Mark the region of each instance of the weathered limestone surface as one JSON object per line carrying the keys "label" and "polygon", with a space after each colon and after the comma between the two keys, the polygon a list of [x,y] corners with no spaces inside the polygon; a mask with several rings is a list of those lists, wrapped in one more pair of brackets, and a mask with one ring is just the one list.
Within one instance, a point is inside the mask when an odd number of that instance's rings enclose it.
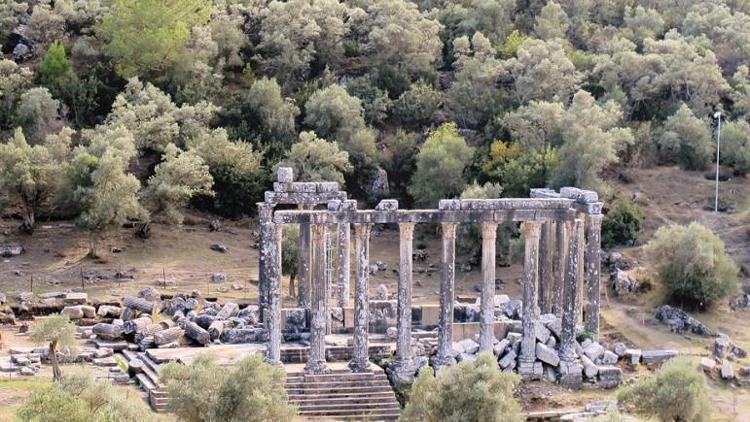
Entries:
{"label": "weathered limestone surface", "polygon": [[411,340],[412,314],[411,310],[412,294],[412,269],[413,239],[415,224],[411,223],[399,224],[400,242],[400,257],[397,302],[397,326],[398,330],[396,356],[390,370],[397,383],[407,383],[412,381],[415,372]]}
{"label": "weathered limestone surface", "polygon": [[[298,304],[300,307],[307,308],[310,306],[310,273],[311,251],[310,243],[311,241],[311,227],[309,223],[302,223],[298,226],[300,231],[299,238],[298,273],[297,277],[298,289]],[[300,205],[300,209],[312,209],[310,206]]]}
{"label": "weathered limestone surface", "polygon": [[305,367],[305,371],[310,374],[319,374],[328,372],[325,353],[325,337],[327,330],[328,308],[327,303],[328,299],[326,285],[326,238],[327,226],[317,224],[312,226],[312,258],[313,272],[311,276],[311,316],[310,339],[310,350],[309,359]]}
{"label": "weathered limestone surface", "polygon": [[523,289],[523,336],[521,342],[521,352],[519,358],[519,375],[528,378],[534,375],[534,363],[536,359],[536,344],[535,323],[539,318],[538,295],[539,269],[539,243],[541,224],[537,222],[526,222],[521,225],[524,236],[525,250]]}
{"label": "weathered limestone surface", "polygon": [[481,297],[480,332],[480,350],[483,352],[489,352],[493,350],[493,345],[495,338],[493,330],[494,320],[495,275],[496,257],[496,249],[497,223],[482,223],[481,229],[482,237],[482,274]]}
{"label": "weathered limestone surface", "polygon": [[349,365],[354,372],[364,372],[369,370],[368,341],[369,311],[369,247],[370,225],[364,224],[365,225],[356,224],[354,228],[355,232],[356,279],[355,286],[354,321],[353,346],[353,357]]}
{"label": "weathered limestone surface", "polygon": [[574,223],[565,222],[565,231],[570,234],[570,246],[568,250],[568,260],[563,295],[563,308],[560,353],[561,384],[573,388],[579,388],[582,382],[581,365],[578,361],[575,348],[576,342],[576,337],[575,327],[577,323],[577,316],[575,312],[577,308],[578,293],[576,288],[579,262],[578,243],[579,236],[583,236],[583,222],[577,218]]}
{"label": "weathered limestone surface", "polygon": [[451,354],[453,311],[453,307],[455,291],[455,250],[456,224],[450,223],[445,223],[441,225],[442,231],[441,279],[440,300],[439,330],[438,335],[438,350],[432,366],[438,369],[449,365],[454,361]]}
{"label": "weathered limestone surface", "polygon": [[269,338],[266,357],[267,362],[273,365],[281,365],[280,353],[281,349],[281,307],[282,245],[282,226],[277,224],[270,225],[270,236],[273,246],[269,247],[266,254],[267,288],[268,308],[266,322],[266,328],[269,334]]}
{"label": "weathered limestone surface", "polygon": [[599,331],[599,304],[600,298],[601,234],[602,215],[586,215],[586,256],[585,260],[586,280],[586,290],[587,302],[585,310],[586,314],[586,330],[592,333],[597,340]]}
{"label": "weathered limestone surface", "polygon": [[339,246],[338,261],[337,303],[339,307],[345,307],[349,306],[350,287],[350,244],[351,240],[350,229],[350,224],[344,223],[338,224],[338,242]]}

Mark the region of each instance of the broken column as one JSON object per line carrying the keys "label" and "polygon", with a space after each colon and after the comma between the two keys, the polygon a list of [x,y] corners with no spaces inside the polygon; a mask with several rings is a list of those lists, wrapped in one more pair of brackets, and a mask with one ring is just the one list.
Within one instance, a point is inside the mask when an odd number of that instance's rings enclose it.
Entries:
{"label": "broken column", "polygon": [[[298,271],[297,277],[298,289],[298,305],[303,308],[310,308],[310,275],[311,249],[310,245],[311,241],[311,225],[308,223],[299,223],[299,230]],[[311,210],[312,206],[300,204],[299,207],[300,210]]]}
{"label": "broken column", "polygon": [[497,223],[484,222],[481,226],[482,240],[482,273],[480,323],[480,334],[479,338],[480,348],[480,352],[492,352],[494,343],[494,305],[495,285],[496,243]]}
{"label": "broken column", "polygon": [[396,357],[390,368],[391,373],[395,383],[400,384],[409,383],[413,381],[415,369],[411,344],[411,322],[412,314],[411,310],[412,294],[412,264],[414,223],[400,223],[399,227],[400,239],[400,256],[397,304],[397,313],[398,327]]}
{"label": "broken column", "polygon": [[259,262],[258,293],[258,301],[260,318],[263,320],[267,305],[268,268],[266,264],[269,258],[268,256],[269,250],[268,246],[273,242],[271,230],[272,224],[273,205],[266,203],[258,203],[259,227]]}
{"label": "broken column", "polygon": [[601,226],[603,215],[586,215],[586,246],[585,263],[587,296],[585,328],[589,332],[593,334],[595,340],[598,340],[599,328],[600,285],[600,269],[601,261],[600,257],[601,245]]}
{"label": "broken column", "polygon": [[456,223],[441,223],[442,233],[441,278],[440,295],[439,304],[440,308],[438,340],[438,350],[433,362],[433,366],[436,371],[453,363],[451,351],[452,345],[452,333],[455,281],[455,249]]}
{"label": "broken column", "polygon": [[328,299],[326,285],[326,238],[327,226],[322,224],[315,224],[311,226],[312,238],[312,252],[311,256],[312,262],[311,284],[310,329],[310,349],[309,358],[304,371],[309,374],[320,374],[328,372],[325,353],[325,337],[327,330],[328,309],[327,305]]}
{"label": "broken column", "polygon": [[353,357],[348,366],[355,372],[363,372],[369,370],[369,344],[368,337],[369,315],[369,248],[370,224],[355,224],[354,228],[355,232],[354,244],[355,243],[356,269],[354,315],[353,350]]}
{"label": "broken column", "polygon": [[337,305],[340,307],[345,307],[349,306],[350,287],[350,244],[351,240],[349,223],[340,223],[338,226],[338,242],[339,246],[338,255]]}
{"label": "broken column", "polygon": [[524,378],[531,378],[534,374],[534,365],[536,361],[536,345],[535,324],[539,318],[538,295],[539,271],[539,241],[541,229],[541,223],[528,221],[521,224],[524,237],[525,249],[523,286],[523,311],[522,322],[523,332],[518,363],[518,373]]}
{"label": "broken column", "polygon": [[281,365],[280,353],[281,337],[281,310],[282,306],[281,295],[282,285],[281,281],[282,273],[282,225],[270,223],[270,241],[266,246],[266,263],[265,265],[267,277],[267,313],[264,320],[269,337],[267,345],[266,361],[273,365]]}
{"label": "broken column", "polygon": [[579,258],[578,248],[580,244],[579,238],[583,236],[583,221],[577,218],[574,222],[565,221],[564,227],[570,241],[569,243],[563,293],[563,308],[560,351],[560,371],[561,375],[560,382],[565,386],[572,388],[580,388],[582,381],[582,366],[577,357],[575,348],[576,342],[576,326],[579,318],[576,313],[579,296],[577,291]]}

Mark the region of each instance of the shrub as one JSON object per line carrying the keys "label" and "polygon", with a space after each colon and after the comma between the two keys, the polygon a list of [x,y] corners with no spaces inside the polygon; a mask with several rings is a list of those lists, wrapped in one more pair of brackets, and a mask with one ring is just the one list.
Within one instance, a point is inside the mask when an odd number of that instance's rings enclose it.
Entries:
{"label": "shrub", "polygon": [[743,120],[727,122],[722,128],[721,139],[721,161],[726,164],[731,165],[737,174],[747,174],[750,170],[750,124]]}
{"label": "shrub", "polygon": [[725,252],[724,243],[706,227],[694,221],[687,226],[675,225],[660,228],[646,246],[645,251],[649,263],[666,289],[669,296],[673,300],[703,307],[734,292],[737,288],[737,280],[738,268]]}
{"label": "shrub", "polygon": [[633,409],[637,414],[649,417],[655,417],[662,421],[673,421],[696,422],[709,420],[710,412],[710,405],[705,386],[705,376],[696,370],[690,359],[682,357],[678,357],[664,364],[655,376],[640,380],[633,385],[626,388],[618,394],[618,400],[626,406]]}
{"label": "shrub", "polygon": [[602,245],[607,248],[619,245],[624,245],[634,242],[637,238],[642,226],[643,215],[639,207],[630,200],[625,199],[616,201],[611,209],[605,216],[602,223]]}
{"label": "shrub", "polygon": [[421,370],[412,388],[410,398],[400,420],[425,422],[442,421],[501,421],[510,422],[523,420],[519,403],[513,397],[513,391],[518,383],[518,377],[513,374],[501,372],[492,354],[483,354],[475,361],[464,361],[459,364],[443,369],[436,378],[431,368],[426,367]]}
{"label": "shrub", "polygon": [[439,106],[441,99],[441,94],[429,85],[422,82],[418,82],[410,87],[410,89],[401,94],[398,99],[394,104],[393,115],[403,123],[420,125],[428,123]]}
{"label": "shrub", "polygon": [[528,196],[530,189],[535,188],[545,187],[548,180],[558,164],[557,152],[549,146],[540,150],[524,149],[518,143],[508,144],[501,141],[497,141],[490,145],[490,151],[486,160],[482,165],[483,172],[493,180],[497,180],[502,184],[506,197],[524,197]]}
{"label": "shrub", "polygon": [[180,419],[189,422],[220,421],[285,421],[293,419],[297,410],[288,404],[284,384],[284,372],[265,363],[261,355],[250,355],[238,363],[236,367],[229,370],[221,366],[208,354],[200,354],[189,367],[172,361],[164,366],[160,377],[167,386],[174,411]]}
{"label": "shrub", "polygon": [[664,125],[664,131],[659,141],[663,156],[671,160],[673,159],[682,167],[689,170],[702,170],[710,163],[714,153],[714,145],[711,138],[711,133],[707,124],[695,116],[688,106],[683,104],[678,111],[667,119]]}
{"label": "shrub", "polygon": [[388,111],[391,106],[392,102],[388,96],[387,92],[383,91],[373,84],[370,77],[364,76],[353,80],[346,85],[346,89],[349,94],[360,99],[363,107],[365,120],[370,124],[376,123],[380,123],[388,117]]}

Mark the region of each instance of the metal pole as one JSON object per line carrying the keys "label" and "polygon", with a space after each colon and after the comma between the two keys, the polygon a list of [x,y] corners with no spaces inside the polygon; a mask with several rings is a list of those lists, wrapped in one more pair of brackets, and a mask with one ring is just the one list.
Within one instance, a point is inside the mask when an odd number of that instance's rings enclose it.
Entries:
{"label": "metal pole", "polygon": [[714,212],[718,214],[719,190],[719,176],[720,168],[719,170],[720,162],[720,145],[721,123],[721,112],[717,112],[713,115],[718,119],[717,136],[716,166],[715,191],[715,208]]}

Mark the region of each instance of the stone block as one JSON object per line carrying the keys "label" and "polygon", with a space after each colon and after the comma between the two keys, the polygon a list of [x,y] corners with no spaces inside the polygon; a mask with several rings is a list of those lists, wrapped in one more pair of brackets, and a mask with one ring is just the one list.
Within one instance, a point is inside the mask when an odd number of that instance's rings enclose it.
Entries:
{"label": "stone block", "polygon": [[276,192],[284,193],[293,192],[293,186],[294,184],[290,182],[274,182],[273,185],[273,191]]}
{"label": "stone block", "polygon": [[530,198],[559,198],[560,194],[555,191],[555,190],[547,188],[531,188],[530,191]]}
{"label": "stone block", "polygon": [[326,193],[337,192],[339,189],[339,184],[336,182],[318,182],[316,185],[316,192],[321,193]]}
{"label": "stone block", "polygon": [[586,378],[591,379],[595,379],[598,374],[599,370],[598,366],[594,364],[592,360],[587,357],[589,356],[585,355],[581,357],[581,362],[583,366],[583,371]]}
{"label": "stone block", "polygon": [[355,200],[344,200],[342,204],[341,211],[356,211],[357,209],[357,201]]}
{"label": "stone block", "polygon": [[628,348],[627,347],[624,343],[620,342],[619,342],[614,345],[613,351],[618,357],[622,357],[625,356],[625,353]]}
{"label": "stone block", "polygon": [[557,345],[557,341],[555,337],[554,336],[550,336],[546,343],[545,343],[547,347],[554,349]]}
{"label": "stone block", "polygon": [[501,307],[505,304],[509,302],[510,300],[509,296],[504,294],[499,294],[501,295],[495,295],[494,298],[494,307],[496,308]]}
{"label": "stone block", "polygon": [[551,335],[551,331],[540,321],[535,321],[534,326],[535,336],[538,341],[542,343],[546,343],[548,339],[549,339]]}
{"label": "stone block", "polygon": [[277,181],[280,182],[285,183],[289,183],[293,182],[293,168],[289,167],[279,167],[277,170]]}
{"label": "stone block", "polygon": [[505,354],[498,362],[501,368],[504,369],[508,368],[512,366],[515,368],[517,355],[515,351],[511,350]]}
{"label": "stone block", "polygon": [[291,187],[291,192],[298,193],[317,193],[317,182],[294,182]]}
{"label": "stone block", "polygon": [[441,199],[439,202],[438,207],[440,210],[449,211],[457,211],[461,209],[461,201],[457,199]]}
{"label": "stone block", "polygon": [[494,345],[493,349],[493,353],[497,356],[502,356],[505,352],[510,344],[510,341],[507,339],[503,339]]}
{"label": "stone block", "polygon": [[618,386],[622,383],[623,377],[623,371],[619,367],[613,366],[600,366],[598,369],[598,380],[597,384],[603,388],[614,388]]}
{"label": "stone block", "polygon": [[549,382],[554,383],[555,383],[557,379],[557,375],[555,370],[553,367],[544,365],[544,379]]}
{"label": "stone block", "polygon": [[329,200],[327,203],[327,210],[330,211],[340,211],[341,207],[342,201],[338,200]]}
{"label": "stone block", "polygon": [[617,363],[618,359],[618,355],[610,351],[605,351],[603,355],[601,360],[602,364],[607,365],[613,365]]}
{"label": "stone block", "polygon": [[87,302],[88,298],[87,293],[69,292],[65,295],[64,302],[66,304],[83,304]]}
{"label": "stone block", "polygon": [[517,332],[509,332],[505,338],[509,340],[512,346],[514,344],[520,343],[520,342],[522,338],[522,334]]}
{"label": "stone block", "polygon": [[465,351],[462,345],[458,342],[452,342],[451,349],[451,356],[455,358],[456,357],[460,354],[465,352]]}
{"label": "stone block", "polygon": [[626,349],[625,353],[624,351],[624,356],[632,366],[634,366],[640,363],[642,355],[642,351],[639,349]]}
{"label": "stone block", "polygon": [[541,361],[551,366],[556,367],[559,365],[560,359],[556,351],[552,349],[541,343],[536,343],[536,358]]}
{"label": "stone block", "polygon": [[707,357],[702,357],[699,364],[700,369],[704,371],[705,372],[710,373],[714,370],[716,366],[716,362],[712,359]]}
{"label": "stone block", "polygon": [[471,339],[464,339],[457,343],[459,343],[463,349],[465,353],[471,354],[475,354],[479,349],[479,344],[475,341]]}
{"label": "stone block", "polygon": [[394,211],[398,210],[399,206],[398,201],[394,199],[384,199],[379,202],[375,208],[375,210],[380,211]]}
{"label": "stone block", "polygon": [[582,379],[582,374],[583,368],[579,361],[560,361],[560,382],[563,386],[574,389],[577,389],[581,387]]}
{"label": "stone block", "polygon": [[600,359],[603,355],[605,351],[604,347],[597,342],[592,342],[586,346],[583,346],[584,354],[594,362]]}
{"label": "stone block", "polygon": [[76,320],[80,319],[84,317],[84,313],[80,305],[75,306],[68,306],[64,307],[60,313],[63,315],[67,315],[71,320]]}
{"label": "stone block", "polygon": [[720,370],[722,379],[727,380],[731,380],[735,378],[734,370],[733,366],[731,362],[727,360],[722,363]]}
{"label": "stone block", "polygon": [[666,361],[675,357],[678,355],[678,352],[674,350],[643,350],[641,358],[643,364],[648,365],[659,365]]}
{"label": "stone block", "polygon": [[560,196],[564,198],[574,199],[577,202],[584,204],[593,203],[598,201],[598,196],[597,192],[593,191],[585,190],[573,187],[561,187],[560,190]]}

